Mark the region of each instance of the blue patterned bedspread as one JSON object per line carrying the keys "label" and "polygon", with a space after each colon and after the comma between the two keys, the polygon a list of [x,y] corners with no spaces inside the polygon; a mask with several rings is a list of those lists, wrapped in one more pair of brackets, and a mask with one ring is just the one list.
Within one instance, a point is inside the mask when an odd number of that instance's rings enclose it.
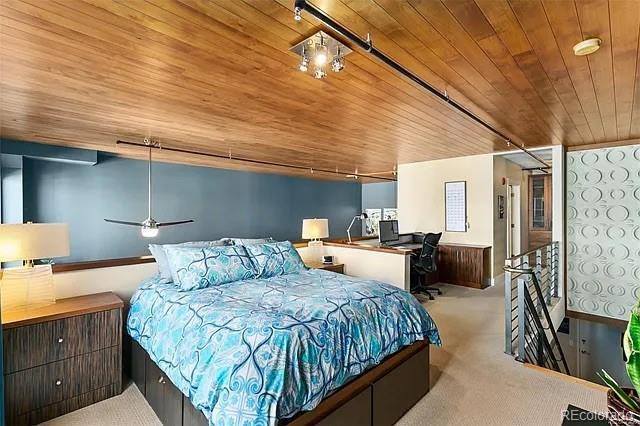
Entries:
{"label": "blue patterned bedspread", "polygon": [[298,274],[235,282],[199,290],[181,291],[173,284],[154,278],[143,283],[132,298],[127,327],[129,333],[148,353],[173,382],[209,420],[210,425],[272,425],[303,410],[312,410],[326,396],[365,370],[381,362],[384,358],[415,341],[427,339],[433,344],[441,344],[436,326],[424,308],[407,292],[377,281],[359,279],[323,270],[308,270]]}

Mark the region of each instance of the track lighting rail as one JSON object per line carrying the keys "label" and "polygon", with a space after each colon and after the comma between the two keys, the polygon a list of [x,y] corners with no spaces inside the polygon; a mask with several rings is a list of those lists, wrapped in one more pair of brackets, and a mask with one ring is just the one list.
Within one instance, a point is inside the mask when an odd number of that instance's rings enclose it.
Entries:
{"label": "track lighting rail", "polygon": [[442,93],[436,88],[425,81],[376,48],[374,46],[370,34],[367,34],[367,38],[363,39],[359,36],[330,17],[317,7],[305,0],[295,0],[294,5],[294,19],[300,21],[302,11],[307,12],[332,29],[381,61],[408,79],[417,84],[429,93],[439,99],[475,122],[504,140],[509,145],[513,145],[540,163],[545,167],[550,167],[550,165],[528,150],[521,144],[516,143],[510,138],[449,97],[446,92]]}
{"label": "track lighting rail", "polygon": [[115,144],[142,147],[149,149],[160,149],[165,151],[176,152],[180,153],[221,159],[234,161],[251,164],[280,167],[298,170],[305,170],[311,173],[318,172],[337,175],[342,177],[363,178],[374,179],[386,181],[396,181],[396,178],[390,178],[373,174],[354,173],[350,171],[341,171],[338,169],[333,170],[283,163],[252,159],[243,157],[238,157],[232,156],[230,152],[227,154],[216,154],[186,149],[162,146],[158,144],[150,145],[143,143],[125,141],[121,140],[117,140]]}

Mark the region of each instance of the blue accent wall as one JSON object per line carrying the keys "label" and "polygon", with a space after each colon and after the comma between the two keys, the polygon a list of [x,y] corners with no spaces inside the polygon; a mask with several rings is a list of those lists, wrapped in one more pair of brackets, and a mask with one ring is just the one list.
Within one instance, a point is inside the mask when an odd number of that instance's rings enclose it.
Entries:
{"label": "blue accent wall", "polygon": [[362,187],[359,183],[326,181],[277,175],[154,162],[153,169],[153,217],[160,222],[194,218],[195,223],[161,229],[158,238],[146,239],[141,236],[139,228],[106,223],[103,218],[142,222],[147,216],[147,162],[121,158],[98,152],[98,162],[94,166],[47,161],[25,157],[23,167],[24,189],[24,219],[36,222],[65,222],[70,226],[71,257],[56,260],[62,262],[115,258],[148,254],[147,245],[152,242],[166,243],[195,240],[207,240],[225,237],[254,237],[271,236],[277,239],[301,240],[302,218],[329,218],[330,237],[344,237],[351,218],[362,210]]}
{"label": "blue accent wall", "polygon": [[397,208],[397,182],[383,182],[381,183],[368,183],[362,185],[362,209],[373,208]]}

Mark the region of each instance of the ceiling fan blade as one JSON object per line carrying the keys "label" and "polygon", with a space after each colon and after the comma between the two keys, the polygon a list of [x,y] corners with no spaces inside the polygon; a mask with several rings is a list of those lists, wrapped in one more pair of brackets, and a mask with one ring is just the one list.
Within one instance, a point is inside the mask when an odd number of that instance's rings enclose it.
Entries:
{"label": "ceiling fan blade", "polygon": [[183,220],[181,221],[168,222],[158,223],[157,226],[159,227],[176,225],[190,223],[195,222],[192,220]]}
{"label": "ceiling fan blade", "polygon": [[114,220],[108,219],[104,219],[106,222],[118,224],[134,226],[140,226],[144,225],[142,223],[125,221]]}

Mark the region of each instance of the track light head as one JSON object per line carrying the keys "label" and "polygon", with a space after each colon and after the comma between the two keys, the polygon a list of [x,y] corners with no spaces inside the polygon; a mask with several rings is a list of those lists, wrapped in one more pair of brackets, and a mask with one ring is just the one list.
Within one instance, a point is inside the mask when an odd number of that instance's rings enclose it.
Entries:
{"label": "track light head", "polygon": [[336,48],[336,52],[335,56],[334,56],[331,64],[331,68],[333,72],[340,72],[344,67],[344,59],[342,55],[341,47],[338,45]]}
{"label": "track light head", "polygon": [[299,66],[299,70],[303,72],[305,72],[308,70],[308,66],[310,61],[309,57],[305,56],[304,56],[301,61]]}
{"label": "track light head", "polygon": [[302,20],[301,14],[302,10],[302,8],[300,7],[295,7],[294,10],[294,20],[298,22]]}
{"label": "track light head", "polygon": [[340,72],[344,67],[344,59],[341,57],[335,57],[332,61],[331,68],[333,72]]}

